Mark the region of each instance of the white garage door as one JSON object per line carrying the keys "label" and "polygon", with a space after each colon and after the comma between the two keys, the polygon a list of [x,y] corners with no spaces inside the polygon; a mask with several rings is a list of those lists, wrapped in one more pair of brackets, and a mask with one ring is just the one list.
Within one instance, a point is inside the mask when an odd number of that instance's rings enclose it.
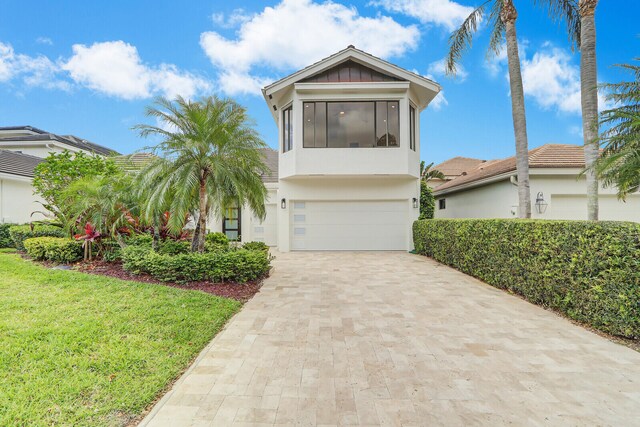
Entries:
{"label": "white garage door", "polygon": [[253,216],[251,225],[252,227],[252,240],[264,242],[269,246],[277,246],[277,219],[276,217],[277,213],[275,204],[265,204],[266,216],[262,223],[257,217]]}
{"label": "white garage door", "polygon": [[408,203],[404,201],[293,201],[291,212],[291,250],[407,250],[407,244],[409,221]]}

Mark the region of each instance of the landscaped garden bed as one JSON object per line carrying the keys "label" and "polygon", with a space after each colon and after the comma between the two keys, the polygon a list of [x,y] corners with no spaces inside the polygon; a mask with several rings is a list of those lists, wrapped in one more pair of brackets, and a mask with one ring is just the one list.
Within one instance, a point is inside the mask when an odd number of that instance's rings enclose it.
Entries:
{"label": "landscaped garden bed", "polygon": [[522,296],[528,301],[550,308],[600,331],[635,340],[640,339],[640,224],[625,222],[562,221],[499,219],[459,219],[453,220],[417,220],[413,227],[416,252],[426,255],[495,286]]}
{"label": "landscaped garden bed", "polygon": [[0,425],[81,425],[86,426],[125,425],[140,416],[188,365],[233,314],[239,310],[241,303],[232,299],[172,287],[54,269],[21,258],[17,253],[4,253],[0,254],[0,305],[3,309],[0,318],[0,407]]}

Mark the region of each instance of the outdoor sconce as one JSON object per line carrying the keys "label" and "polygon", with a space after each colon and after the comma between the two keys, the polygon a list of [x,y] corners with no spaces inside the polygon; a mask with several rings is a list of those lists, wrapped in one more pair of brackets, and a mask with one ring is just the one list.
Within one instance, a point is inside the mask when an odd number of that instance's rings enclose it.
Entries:
{"label": "outdoor sconce", "polygon": [[418,208],[418,200],[417,198],[413,198],[412,200],[412,204],[413,208]]}
{"label": "outdoor sconce", "polygon": [[281,207],[282,209],[286,209],[286,200],[287,199],[283,198],[281,200]]}
{"label": "outdoor sconce", "polygon": [[536,201],[535,203],[536,209],[539,214],[543,214],[545,212],[548,205],[545,201],[543,196],[543,192],[538,192],[536,197]]}

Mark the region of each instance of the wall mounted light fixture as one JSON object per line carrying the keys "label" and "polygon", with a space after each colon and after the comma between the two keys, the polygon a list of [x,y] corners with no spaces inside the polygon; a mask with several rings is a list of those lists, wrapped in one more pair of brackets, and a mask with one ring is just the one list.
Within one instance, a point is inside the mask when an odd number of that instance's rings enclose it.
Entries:
{"label": "wall mounted light fixture", "polygon": [[536,210],[539,214],[543,214],[545,212],[548,205],[545,201],[544,199],[543,192],[538,192],[536,197],[536,201],[535,204]]}
{"label": "wall mounted light fixture", "polygon": [[281,200],[281,207],[282,209],[286,209],[286,200],[287,199],[283,198]]}
{"label": "wall mounted light fixture", "polygon": [[413,198],[412,200],[412,204],[413,208],[417,208],[419,207],[418,204],[418,200],[417,198]]}

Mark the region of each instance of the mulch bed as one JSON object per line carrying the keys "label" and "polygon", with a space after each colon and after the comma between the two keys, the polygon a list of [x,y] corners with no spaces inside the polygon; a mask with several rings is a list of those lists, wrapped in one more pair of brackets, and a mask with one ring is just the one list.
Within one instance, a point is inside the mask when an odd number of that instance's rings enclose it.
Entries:
{"label": "mulch bed", "polygon": [[126,271],[122,268],[122,264],[117,262],[106,262],[97,260],[89,262],[80,262],[74,266],[74,270],[80,271],[86,273],[118,278],[118,279],[149,283],[189,290],[197,290],[223,297],[234,299],[244,303],[253,297],[260,289],[262,282],[258,281],[240,284],[236,283],[215,283],[206,281],[200,282],[190,282],[185,284],[181,284],[172,282],[162,282],[147,274],[136,275]]}

